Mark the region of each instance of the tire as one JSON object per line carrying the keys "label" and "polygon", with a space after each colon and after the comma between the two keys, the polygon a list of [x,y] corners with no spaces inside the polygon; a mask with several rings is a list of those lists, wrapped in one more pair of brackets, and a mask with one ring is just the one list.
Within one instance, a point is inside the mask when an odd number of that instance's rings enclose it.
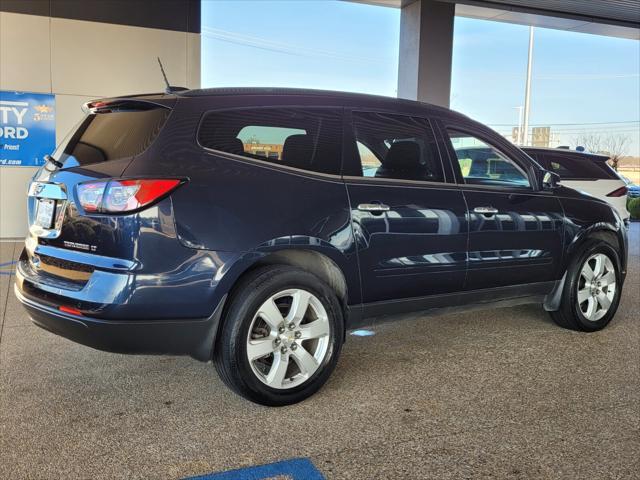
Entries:
{"label": "tire", "polygon": [[333,290],[313,274],[292,266],[274,265],[259,268],[247,274],[233,291],[214,350],[214,364],[220,376],[227,386],[240,395],[253,402],[269,406],[284,406],[302,401],[317,392],[329,378],[338,360],[344,337],[344,320],[341,306]]}
{"label": "tire", "polygon": [[[568,270],[563,291],[559,310],[550,312],[551,317],[559,326],[569,329],[580,331],[593,332],[603,329],[615,315],[619,304],[622,286],[620,257],[612,244],[603,239],[595,238],[588,241],[577,253]],[[588,283],[583,271],[588,262],[592,273],[597,270],[599,261],[605,266],[605,270],[595,277],[595,281]],[[604,310],[603,304],[609,303],[608,307]],[[596,281],[601,282],[599,287]],[[611,294],[612,286],[614,290]]]}

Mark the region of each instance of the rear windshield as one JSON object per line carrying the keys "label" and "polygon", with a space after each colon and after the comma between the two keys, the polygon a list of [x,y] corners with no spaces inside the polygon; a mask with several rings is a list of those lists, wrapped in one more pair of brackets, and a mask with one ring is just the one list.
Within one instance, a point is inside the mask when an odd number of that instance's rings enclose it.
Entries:
{"label": "rear windshield", "polygon": [[618,178],[615,172],[605,161],[591,158],[587,155],[562,155],[551,153],[541,153],[537,152],[533,155],[543,167],[558,174],[563,179],[616,179]]}
{"label": "rear windshield", "polygon": [[79,165],[81,166],[136,156],[146,150],[155,139],[168,117],[170,109],[159,107],[158,108],[117,110],[104,113],[90,113],[83,119],[72,133],[62,142],[54,153],[53,158],[64,163],[66,167]]}

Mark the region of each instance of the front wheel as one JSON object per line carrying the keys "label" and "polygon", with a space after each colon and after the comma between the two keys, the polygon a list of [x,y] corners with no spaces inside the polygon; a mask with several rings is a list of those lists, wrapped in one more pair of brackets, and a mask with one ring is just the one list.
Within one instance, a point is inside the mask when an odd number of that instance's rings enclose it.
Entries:
{"label": "front wheel", "polygon": [[334,292],[316,276],[297,268],[288,266],[267,266],[250,273],[240,284],[233,294],[215,350],[215,365],[223,381],[236,392],[253,402],[273,406],[287,405],[301,401],[314,393],[325,383],[336,364],[341,348],[344,330],[342,310]]}
{"label": "front wheel", "polygon": [[620,262],[617,252],[609,243],[602,240],[591,240],[582,250],[572,263],[567,273],[560,309],[550,313],[555,322],[563,327],[575,330],[588,331],[596,331],[602,329],[611,321],[617,310],[620,298],[622,284],[620,272]]}

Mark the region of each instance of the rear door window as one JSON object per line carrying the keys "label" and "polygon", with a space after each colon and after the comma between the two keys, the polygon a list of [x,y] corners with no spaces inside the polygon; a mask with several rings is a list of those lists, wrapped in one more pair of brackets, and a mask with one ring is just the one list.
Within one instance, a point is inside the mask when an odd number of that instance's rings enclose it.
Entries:
{"label": "rear door window", "polygon": [[353,128],[358,154],[360,159],[361,175],[365,177],[370,177],[403,180],[438,182],[444,182],[444,175],[434,136],[428,121],[424,118],[384,113],[354,111],[352,115],[353,119]]}
{"label": "rear door window", "polygon": [[320,173],[339,174],[341,168],[342,134],[342,117],[341,110],[332,108],[274,107],[260,107],[208,112],[202,120],[198,133],[198,141],[203,147],[249,158]]}
{"label": "rear door window", "polygon": [[128,108],[89,114],[80,123],[75,132],[62,142],[52,157],[62,162],[67,166],[81,166],[137,156],[146,150],[155,139],[168,118],[170,110],[162,107],[141,108]]}

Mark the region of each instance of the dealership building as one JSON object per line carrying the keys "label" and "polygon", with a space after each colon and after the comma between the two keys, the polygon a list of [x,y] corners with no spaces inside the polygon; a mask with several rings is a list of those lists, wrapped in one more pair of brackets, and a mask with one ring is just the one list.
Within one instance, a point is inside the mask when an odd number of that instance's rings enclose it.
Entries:
{"label": "dealership building", "polygon": [[[96,98],[146,92],[158,92],[164,87],[156,59],[161,59],[171,84],[192,88],[201,87],[200,21],[201,5],[198,0],[160,0],[151,2],[116,0],[91,0],[80,2],[72,0],[1,0],[0,5],[0,183],[0,239],[16,239],[26,235],[26,193],[29,180],[44,159],[80,119],[82,104]],[[399,48],[398,96],[448,106],[450,93],[454,16],[460,16],[626,38],[640,39],[640,20],[635,2],[624,0],[604,0],[600,2],[531,0],[462,0],[365,0],[360,3],[401,9]]]}

